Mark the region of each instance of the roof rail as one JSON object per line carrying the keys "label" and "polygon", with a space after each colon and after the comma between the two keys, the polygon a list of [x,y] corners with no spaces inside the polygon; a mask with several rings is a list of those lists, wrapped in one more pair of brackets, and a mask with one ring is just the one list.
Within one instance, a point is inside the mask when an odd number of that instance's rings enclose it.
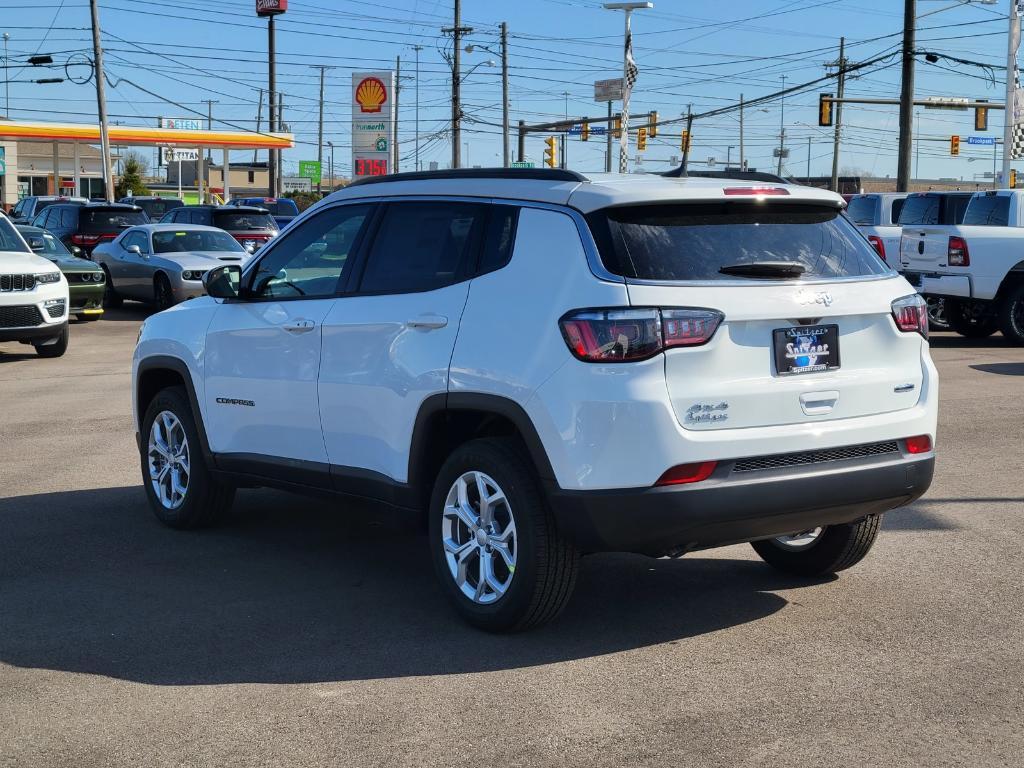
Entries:
{"label": "roof rail", "polygon": [[377,183],[439,179],[502,179],[535,180],[558,182],[588,182],[588,178],[577,172],[564,169],[532,168],[471,168],[428,171],[405,172],[380,176],[371,176],[358,179],[347,186],[363,185]]}

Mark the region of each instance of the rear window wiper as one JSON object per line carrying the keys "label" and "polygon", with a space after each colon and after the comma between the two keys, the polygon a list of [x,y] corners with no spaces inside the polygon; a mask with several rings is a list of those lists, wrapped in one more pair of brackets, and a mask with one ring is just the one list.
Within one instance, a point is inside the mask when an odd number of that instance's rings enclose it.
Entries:
{"label": "rear window wiper", "polygon": [[765,262],[746,263],[722,266],[718,271],[722,274],[758,278],[773,278],[800,277],[807,269],[801,264],[793,262],[781,262],[763,261]]}

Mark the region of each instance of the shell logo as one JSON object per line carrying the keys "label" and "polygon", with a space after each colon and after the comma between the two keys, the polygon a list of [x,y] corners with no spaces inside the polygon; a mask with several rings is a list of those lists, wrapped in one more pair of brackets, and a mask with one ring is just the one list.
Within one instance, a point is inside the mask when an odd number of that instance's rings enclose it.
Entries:
{"label": "shell logo", "polygon": [[362,113],[379,113],[383,104],[387,99],[386,89],[382,81],[375,77],[367,77],[360,82],[355,91],[355,100],[359,106]]}

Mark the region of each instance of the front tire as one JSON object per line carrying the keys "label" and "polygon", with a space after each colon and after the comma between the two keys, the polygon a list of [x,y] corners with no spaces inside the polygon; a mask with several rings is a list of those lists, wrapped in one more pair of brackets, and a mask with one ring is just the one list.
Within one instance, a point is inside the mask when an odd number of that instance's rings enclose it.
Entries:
{"label": "front tire", "polygon": [[154,301],[159,312],[174,306],[175,302],[170,282],[166,275],[161,273],[157,275],[154,281]]}
{"label": "front tire", "polygon": [[579,554],[558,530],[541,489],[536,470],[511,439],[479,439],[462,445],[453,452],[438,473],[429,508],[429,546],[440,585],[457,611],[467,622],[486,631],[501,632],[521,631],[550,621],[564,609],[574,588],[578,567]]}
{"label": "front tire", "polygon": [[47,344],[40,344],[34,345],[37,353],[40,357],[47,358],[56,358],[64,355],[68,346],[70,333],[68,324],[65,324],[60,334],[55,342]]}
{"label": "front tire", "polygon": [[150,505],[159,520],[171,528],[188,529],[208,525],[217,521],[232,507],[235,491],[234,487],[219,480],[211,474],[205,463],[195,419],[184,388],[177,386],[163,389],[153,399],[147,408],[142,424],[140,457],[143,482]]}
{"label": "front tire", "polygon": [[113,282],[109,271],[104,264],[102,268],[105,274],[105,279],[104,292],[102,304],[105,309],[115,309],[121,307],[123,303],[123,299],[117,292]]}
{"label": "front tire", "polygon": [[999,315],[1001,330],[1008,341],[1016,345],[1024,345],[1024,282],[1010,289],[999,305]]}
{"label": "front tire", "polygon": [[752,542],[752,547],[765,562],[786,573],[807,577],[830,575],[853,566],[866,556],[877,538],[882,518],[882,514],[869,516],[853,523],[829,526],[794,535]]}

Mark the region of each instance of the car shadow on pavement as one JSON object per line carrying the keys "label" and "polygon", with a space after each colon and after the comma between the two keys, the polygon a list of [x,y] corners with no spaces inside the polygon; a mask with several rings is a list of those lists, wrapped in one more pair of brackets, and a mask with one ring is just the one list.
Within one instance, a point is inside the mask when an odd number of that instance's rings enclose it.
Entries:
{"label": "car shadow on pavement", "polygon": [[969,366],[971,369],[982,372],[1011,376],[1024,376],[1024,363],[1016,362],[1008,362],[1006,363],[974,364]]}
{"label": "car shadow on pavement", "polygon": [[938,348],[1010,348],[1015,346],[1005,337],[1000,332],[984,338],[968,338],[952,332],[934,333],[929,335],[929,345]]}
{"label": "car shadow on pavement", "polygon": [[491,636],[464,625],[448,606],[434,581],[424,536],[408,520],[357,504],[317,502],[265,490],[241,491],[232,523],[218,529],[182,532],[162,528],[149,510],[141,487],[124,487],[0,499],[0,662],[23,668],[40,668],[101,675],[151,684],[300,683],[490,671],[539,665],[617,652],[708,633],[764,618],[782,609],[788,601],[770,591],[825,582],[789,579],[757,561],[702,558],[699,554],[678,560],[660,560],[628,555],[596,555],[584,558],[576,592],[566,612],[556,621],[532,632],[509,636]]}

